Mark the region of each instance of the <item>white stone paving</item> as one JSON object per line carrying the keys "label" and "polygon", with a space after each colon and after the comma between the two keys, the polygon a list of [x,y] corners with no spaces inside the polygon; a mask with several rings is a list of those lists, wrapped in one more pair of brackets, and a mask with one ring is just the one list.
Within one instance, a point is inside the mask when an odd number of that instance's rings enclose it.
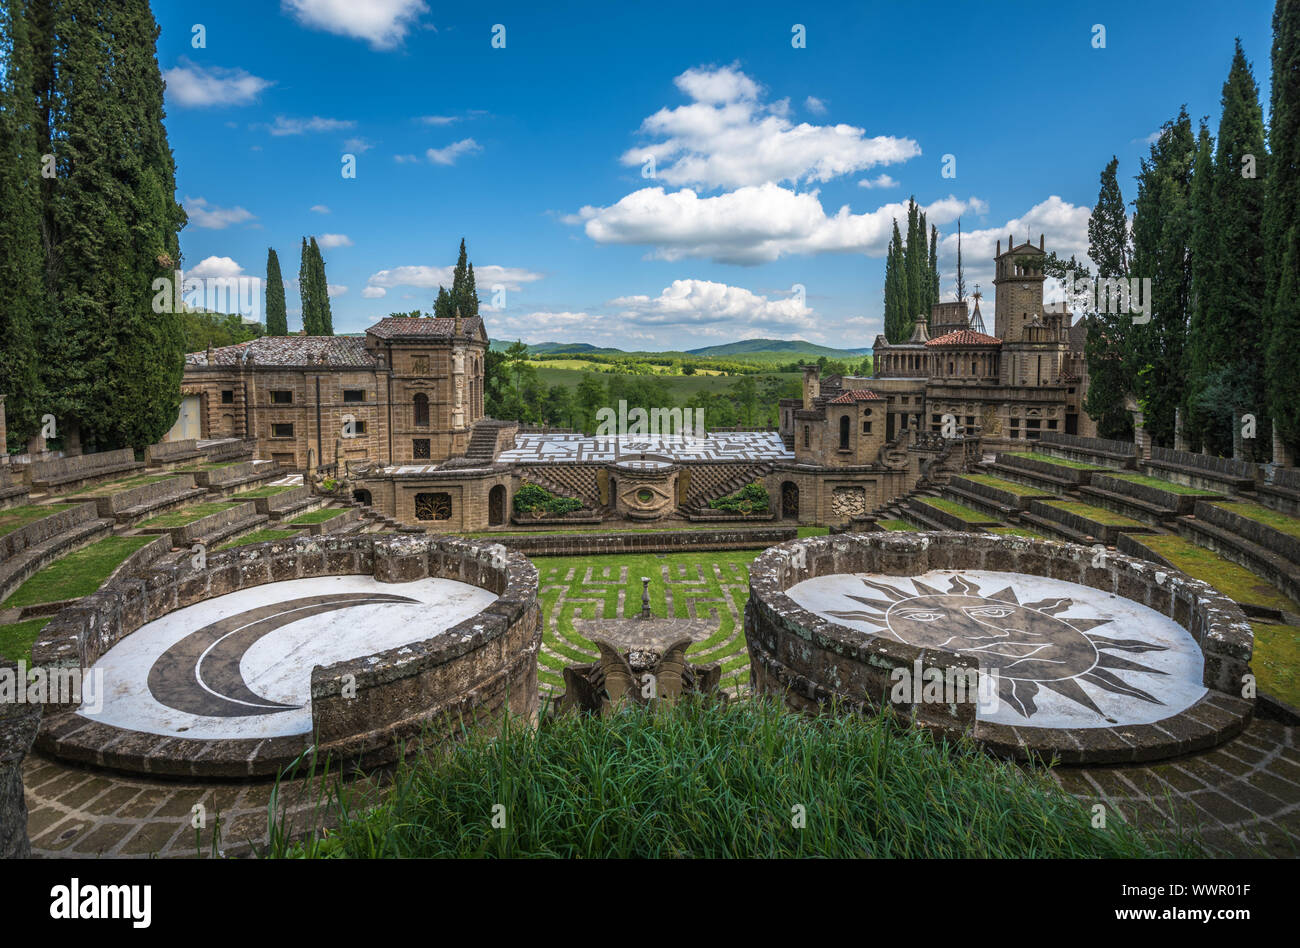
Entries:
{"label": "white stone paving", "polygon": [[522,462],[526,463],[637,461],[642,454],[679,461],[752,462],[793,460],[793,453],[787,449],[778,432],[761,431],[757,432],[715,432],[704,437],[623,435],[606,437],[565,434],[522,434],[516,437],[516,447],[499,455],[498,460],[507,463]]}

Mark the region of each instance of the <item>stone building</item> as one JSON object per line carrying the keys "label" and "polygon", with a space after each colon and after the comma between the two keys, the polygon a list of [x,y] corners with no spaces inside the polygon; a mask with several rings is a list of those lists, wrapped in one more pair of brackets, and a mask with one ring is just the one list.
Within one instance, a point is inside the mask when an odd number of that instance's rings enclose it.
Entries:
{"label": "stone building", "polygon": [[882,334],[874,340],[874,378],[860,381],[888,401],[885,436],[890,441],[906,422],[942,433],[946,415],[967,431],[979,428],[986,445],[1000,446],[1037,439],[1045,430],[1095,438],[1097,426],[1083,408],[1088,382],[1084,345],[1087,325],[1074,323],[1065,306],[1043,306],[1045,276],[1038,264],[1045,248],[1041,234],[1037,248],[1029,241],[1013,247],[1011,237],[1005,252],[998,241],[994,284],[997,288],[993,336],[985,332],[977,292],[974,311],[967,319],[965,301],[935,304],[927,328],[919,318],[912,336],[904,343],[890,344]]}
{"label": "stone building", "polygon": [[390,317],[379,321],[362,336],[305,336],[267,337],[187,355],[182,387],[183,404],[173,437],[257,439],[256,456],[295,470],[337,461],[377,461],[389,464],[438,462],[467,452],[473,428],[484,414],[484,363],[488,339],[481,319]]}

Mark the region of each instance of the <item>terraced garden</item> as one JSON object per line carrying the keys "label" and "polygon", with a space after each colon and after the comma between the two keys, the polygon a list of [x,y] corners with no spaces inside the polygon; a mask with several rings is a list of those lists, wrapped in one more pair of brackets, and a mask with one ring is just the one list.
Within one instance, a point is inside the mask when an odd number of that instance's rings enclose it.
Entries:
{"label": "terraced garden", "polygon": [[237,505],[235,502],[212,502],[197,504],[157,516],[138,525],[139,529],[169,529],[183,526],[210,515],[218,513]]}
{"label": "terraced garden", "polygon": [[23,661],[30,662],[30,651],[42,628],[50,621],[50,617],[42,617],[0,626],[0,654],[15,661]]}
{"label": "terraced garden", "polygon": [[1262,505],[1245,501],[1213,502],[1213,506],[1219,507],[1241,516],[1255,521],[1294,538],[1300,539],[1300,520]]}
{"label": "terraced garden", "polygon": [[17,608],[78,598],[93,593],[126,558],[157,537],[146,535],[107,537],[56,561],[27,580],[6,600],[0,604],[0,608]]}
{"label": "terraced garden", "polygon": [[323,523],[341,515],[345,513],[345,508],[322,508],[296,517],[288,522],[294,525],[309,525]]}
{"label": "terraced garden", "polygon": [[933,507],[950,514],[964,521],[977,524],[988,522],[990,518],[985,514],[957,502],[940,498],[918,498],[917,502],[929,507]]}
{"label": "terraced garden", "polygon": [[1218,496],[1214,492],[1188,486],[1146,475],[1133,472],[1108,472],[1107,476],[1135,484],[1182,495],[1209,496]]}
{"label": "terraced garden", "polygon": [[1100,507],[1076,501],[1060,500],[1050,500],[1042,502],[1048,506],[1083,517],[1098,523],[1119,527],[1143,528],[1143,524],[1133,519]]}
{"label": "terraced garden", "polygon": [[749,682],[749,662],[743,631],[743,610],[748,597],[748,566],[760,550],[649,555],[628,555],[539,558],[534,562],[539,572],[539,599],[544,627],[538,674],[541,692],[557,694],[563,690],[562,669],[568,665],[596,661],[596,647],[574,629],[574,619],[631,618],[641,613],[642,576],[649,577],[650,608],[655,616],[708,620],[719,627],[711,637],[692,646],[687,655],[693,663],[722,662],[722,688],[733,691]]}
{"label": "terraced garden", "polygon": [[10,508],[0,511],[0,538],[35,521],[70,508],[76,505],[71,503],[61,503],[46,505],[29,505]]}
{"label": "terraced garden", "polygon": [[1008,456],[1026,459],[1074,470],[1097,471],[1109,471],[1107,467],[1036,452],[1009,452]]}

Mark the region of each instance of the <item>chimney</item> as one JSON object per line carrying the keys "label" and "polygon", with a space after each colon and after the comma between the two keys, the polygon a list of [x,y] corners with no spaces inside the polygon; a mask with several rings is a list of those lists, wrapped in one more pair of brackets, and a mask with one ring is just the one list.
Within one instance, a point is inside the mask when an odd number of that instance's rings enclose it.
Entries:
{"label": "chimney", "polygon": [[997,243],[996,257],[1001,255],[1001,242],[998,238]]}
{"label": "chimney", "polygon": [[210,366],[214,364],[214,357],[215,353],[213,344],[210,340],[207,347],[206,356],[207,364]]}
{"label": "chimney", "polygon": [[1013,235],[1009,233],[1008,242],[1008,250],[1010,251],[1015,246],[1013,240]]}
{"label": "chimney", "polygon": [[803,365],[803,410],[812,410],[814,401],[820,394],[820,369],[818,365]]}
{"label": "chimney", "polygon": [[1044,236],[1040,231],[1040,252],[1045,252]]}
{"label": "chimney", "polygon": [[458,305],[455,310],[455,320],[453,334],[456,335],[460,335],[462,326],[462,314]]}

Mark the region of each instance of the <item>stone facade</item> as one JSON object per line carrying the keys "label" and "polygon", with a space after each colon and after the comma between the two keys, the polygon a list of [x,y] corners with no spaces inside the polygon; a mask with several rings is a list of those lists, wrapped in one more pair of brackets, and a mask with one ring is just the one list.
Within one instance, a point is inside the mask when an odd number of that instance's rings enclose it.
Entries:
{"label": "stone facade", "polygon": [[187,356],[181,396],[198,399],[202,438],[254,438],[257,458],[280,461],[282,467],[296,470],[327,463],[368,460],[395,463],[441,461],[466,452],[474,424],[484,416],[484,363],[488,342],[482,320],[393,317],[380,320],[361,337],[268,337]]}

